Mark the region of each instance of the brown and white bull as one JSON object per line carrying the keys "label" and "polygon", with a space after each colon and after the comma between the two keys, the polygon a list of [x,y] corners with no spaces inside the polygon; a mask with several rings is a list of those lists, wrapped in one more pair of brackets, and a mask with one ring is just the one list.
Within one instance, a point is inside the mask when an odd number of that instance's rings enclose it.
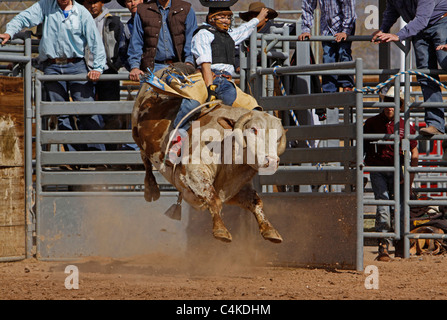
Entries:
{"label": "brown and white bull", "polygon": [[[231,241],[232,237],[222,221],[221,212],[223,204],[236,205],[249,210],[255,215],[262,237],[275,243],[282,243],[282,238],[265,216],[263,209],[263,203],[259,196],[252,186],[252,179],[260,169],[273,164],[276,170],[279,162],[279,156],[284,152],[286,144],[285,131],[279,119],[265,112],[220,105],[199,118],[201,133],[209,129],[218,130],[223,138],[225,129],[237,132],[248,130],[253,134],[264,131],[268,137],[270,130],[275,131],[276,135],[275,146],[276,155],[266,152],[265,161],[256,160],[249,164],[238,164],[221,161],[221,163],[212,162],[208,164],[202,163],[183,163],[173,166],[165,165],[164,159],[166,147],[173,129],[172,122],[176,115],[180,105],[181,99],[152,92],[147,84],[143,84],[135,103],[132,115],[132,134],[135,141],[140,148],[142,159],[146,170],[144,195],[147,202],[156,201],[160,196],[159,188],[152,171],[152,165],[179,191],[183,199],[194,208],[202,210],[208,209],[212,217],[213,226],[212,231],[215,238],[227,242]],[[236,144],[244,144],[244,162],[246,162],[247,154],[253,146],[240,135],[235,138]],[[206,148],[207,141],[200,141],[200,149]],[[192,128],[188,130],[190,138]]]}

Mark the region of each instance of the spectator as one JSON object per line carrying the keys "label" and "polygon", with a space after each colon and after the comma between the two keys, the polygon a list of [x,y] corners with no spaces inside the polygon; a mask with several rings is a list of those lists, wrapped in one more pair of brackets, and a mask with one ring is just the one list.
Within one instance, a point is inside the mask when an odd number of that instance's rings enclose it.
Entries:
{"label": "spectator", "polygon": [[[303,0],[302,5],[302,33],[298,36],[298,40],[302,41],[310,38],[310,31],[312,27],[314,19],[314,12],[317,6],[318,1],[321,13],[320,24],[321,33],[325,36],[334,36],[334,41],[322,41],[323,53],[323,63],[330,63],[352,61],[351,48],[351,42],[345,41],[347,37],[355,34],[355,25],[356,21],[355,6],[355,0],[338,1],[336,0]],[[340,87],[344,91],[351,91],[354,86],[353,76],[322,75],[322,90],[327,93],[338,92]]]}
{"label": "spectator", "polygon": [[[447,0],[414,0],[409,3],[405,0],[388,0],[386,8],[383,14],[382,24],[379,30],[373,33],[372,41],[378,43],[383,43],[411,39],[415,51],[417,69],[437,69],[439,64],[443,70],[447,70],[447,53],[437,47],[447,44],[447,18]],[[444,108],[425,108],[425,117],[426,127],[420,129],[420,133],[427,136],[431,136],[445,133]],[[440,86],[424,76],[416,76],[421,87],[425,102],[443,102]],[[407,24],[395,34],[389,33],[391,28],[400,16]],[[439,80],[438,75],[432,75],[433,78]]]}
{"label": "spectator", "polygon": [[[97,28],[101,36],[103,44],[105,49],[107,62],[105,66],[103,74],[108,74],[117,75],[122,65],[121,59],[119,56],[119,46],[123,44],[121,37],[123,34],[123,25],[120,20],[120,16],[113,16],[103,4],[108,3],[112,0],[78,0],[78,2],[84,5],[91,14],[94,19]],[[120,80],[109,80],[107,81],[99,81],[95,83],[95,96],[98,101],[120,101]],[[124,129],[125,127],[121,115],[103,115],[104,123],[104,129]],[[86,59],[89,69],[93,69],[93,58],[88,49],[86,49]],[[118,149],[118,145],[110,144],[106,146],[106,150],[114,150]]]}
{"label": "spectator", "polygon": [[[134,28],[135,15],[137,11],[137,6],[141,3],[143,3],[143,0],[117,0],[118,3],[123,7],[127,8],[131,12],[131,17],[123,26],[123,35],[121,39],[122,43],[120,46],[120,57],[124,67],[129,71],[131,70],[128,60],[129,59],[128,54],[128,49],[130,41],[131,36]],[[139,150],[138,146],[133,143],[123,144],[122,149],[125,150]],[[129,119],[127,119],[128,123],[128,130],[132,127]]]}
{"label": "spectator", "polygon": [[[273,19],[277,17],[278,13],[273,9],[267,7],[268,13],[266,18],[259,22],[256,29],[258,33],[270,33],[270,29],[272,26],[282,28],[284,24],[278,24],[274,23]],[[257,17],[259,13],[262,8],[266,8],[265,4],[261,2],[254,2],[249,5],[248,11],[239,13],[239,16],[243,21],[248,22],[252,19]],[[236,46],[235,57],[235,69],[236,73],[240,73],[239,46]],[[248,40],[240,44],[244,48],[248,51]],[[258,65],[260,61],[258,56]]]}
{"label": "spectator", "polygon": [[[230,7],[210,7],[205,24],[198,28],[192,40],[192,50],[197,64],[201,71],[205,84],[208,89],[208,97],[207,101],[211,101],[215,99],[221,99],[224,104],[232,106],[236,104],[236,99],[243,99],[244,103],[239,105],[250,110],[258,107],[256,100],[238,88],[231,79],[235,72],[234,68],[235,58],[235,45],[237,45],[249,37],[260,21],[265,19],[268,14],[268,8],[262,8],[257,17],[238,27],[230,30],[233,14]],[[179,125],[181,119],[198,105],[197,101],[190,101],[193,103],[182,103],[176,118],[174,121],[174,126]],[[174,144],[171,148],[169,154],[169,158],[173,159],[180,154],[182,144],[181,133],[174,139]]]}
{"label": "spectator", "polygon": [[[375,144],[370,140],[365,140],[364,145],[365,155],[365,164],[368,166],[394,166],[394,145],[386,144]],[[366,120],[364,127],[364,134],[394,134],[394,116],[395,111],[393,107],[386,107],[377,115]],[[394,172],[374,172],[370,172],[370,178],[373,191],[376,200],[389,200],[393,198],[394,194]],[[377,232],[391,232],[391,222],[390,207],[387,205],[378,205],[376,211],[376,225],[375,227]],[[389,253],[390,238],[381,238],[378,242],[378,255],[376,259],[380,261],[388,261],[391,259]],[[419,154],[417,146],[417,141],[413,140],[410,143],[411,158],[410,165],[414,167],[418,166],[418,160]],[[400,192],[400,206],[401,208],[400,221],[401,236],[404,230],[403,219],[403,174],[400,170],[399,174],[401,183]],[[383,102],[394,102],[394,87],[391,87],[385,95],[382,95]],[[403,257],[403,250],[402,241],[398,241],[395,245],[395,257]],[[404,129],[404,121],[400,118],[399,129],[400,138],[403,139]],[[400,98],[400,110],[403,111],[404,103],[403,93],[401,91]],[[400,164],[403,164],[403,152],[400,148],[399,153]],[[412,124],[410,127],[410,134],[415,134],[416,130]],[[410,173],[410,187],[414,179],[414,173]]]}
{"label": "spectator", "polygon": [[123,7],[127,8],[131,14],[131,18],[124,24],[123,29],[123,37],[122,39],[123,43],[120,47],[120,56],[124,67],[129,71],[131,70],[128,60],[128,49],[130,41],[131,36],[133,31],[135,18],[135,15],[137,11],[137,6],[141,3],[143,3],[143,0],[117,0],[118,4],[119,4]]}
{"label": "spectator", "polygon": [[139,77],[149,68],[155,72],[166,67],[171,64],[177,62],[183,62],[189,65],[193,72],[195,69],[193,56],[191,52],[191,41],[193,34],[197,27],[197,22],[195,13],[190,3],[182,0],[152,0],[148,2],[138,5],[134,20],[134,27],[128,51],[129,59],[128,61],[131,69],[129,77],[134,81],[139,81]]}
{"label": "spectator", "polygon": [[[44,83],[50,101],[69,101],[69,91],[74,101],[94,101],[93,81],[97,81],[104,69],[106,61],[105,51],[98,31],[91,15],[84,7],[71,0],[41,0],[17,15],[8,23],[4,34],[0,34],[0,38],[4,44],[23,28],[29,28],[43,23],[43,32],[39,47],[39,58],[43,63],[44,74],[48,75],[73,74],[87,74],[88,81],[61,81]],[[100,115],[86,116],[82,115],[77,117],[60,116],[58,120],[58,127],[62,130],[73,130],[77,128],[84,130],[97,130],[103,128],[103,121]],[[85,145],[65,145],[69,151],[82,150],[105,150],[104,145],[92,144]],[[92,71],[88,71],[84,57],[84,49],[87,44],[94,56]]]}
{"label": "spectator", "polygon": [[[267,8],[268,12],[266,17],[264,19],[260,20],[257,26],[257,33],[270,33],[270,26],[283,26],[274,23],[273,19],[275,19],[279,14],[273,9]],[[249,5],[248,11],[239,13],[239,16],[243,21],[248,22],[252,19],[258,16],[262,8],[266,8],[265,4],[261,2],[254,2]]]}

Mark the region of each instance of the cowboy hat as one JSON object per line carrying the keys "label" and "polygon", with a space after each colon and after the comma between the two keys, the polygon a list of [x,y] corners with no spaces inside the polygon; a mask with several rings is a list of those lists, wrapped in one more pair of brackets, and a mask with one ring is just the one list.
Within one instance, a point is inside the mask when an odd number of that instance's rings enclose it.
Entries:
{"label": "cowboy hat", "polygon": [[[379,94],[382,101],[385,98],[393,98],[394,100],[395,94],[394,86],[391,86],[387,92],[385,93],[381,93]],[[404,101],[404,92],[402,91],[399,92],[400,100],[403,101]],[[410,96],[410,102],[414,102],[415,101],[414,97]]]}
{"label": "cowboy hat", "polygon": [[[78,3],[83,5],[84,4],[84,0],[76,0],[77,3],[78,1]],[[97,0],[100,1],[104,3],[108,3],[112,0]]]}
{"label": "cowboy hat", "polygon": [[[245,21],[249,21],[250,20],[253,13],[258,14],[261,10],[262,8],[266,8],[265,4],[261,2],[254,2],[250,4],[247,12],[243,12],[239,13],[239,17],[243,20]],[[275,18],[279,15],[278,14],[274,9],[268,8],[268,13],[267,18],[270,20]]]}
{"label": "cowboy hat", "polygon": [[200,2],[203,6],[211,8],[213,7],[216,8],[220,7],[221,8],[227,8],[232,6],[239,0],[200,0]]}

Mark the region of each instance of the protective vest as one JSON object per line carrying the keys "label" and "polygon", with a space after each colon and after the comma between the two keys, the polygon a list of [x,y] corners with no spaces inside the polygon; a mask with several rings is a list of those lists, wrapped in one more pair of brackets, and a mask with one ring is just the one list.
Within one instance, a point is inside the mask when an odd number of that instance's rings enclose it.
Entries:
{"label": "protective vest", "polygon": [[197,32],[202,29],[205,29],[210,32],[214,35],[214,39],[211,44],[212,54],[212,64],[222,63],[223,64],[235,65],[235,43],[231,36],[226,32],[219,31],[214,26],[205,25],[200,27],[195,31]]}
{"label": "protective vest", "polygon": [[[158,8],[156,1],[153,0],[148,3],[143,3],[137,7],[137,12],[140,17],[144,34],[143,45],[143,52],[140,69],[146,71],[148,67],[153,70],[159,35],[162,24],[162,16]],[[181,0],[172,0],[167,20],[174,46],[174,51],[176,54],[176,58],[174,62],[179,61],[184,62],[185,58],[184,53],[186,23],[186,19],[191,8],[191,4]]]}

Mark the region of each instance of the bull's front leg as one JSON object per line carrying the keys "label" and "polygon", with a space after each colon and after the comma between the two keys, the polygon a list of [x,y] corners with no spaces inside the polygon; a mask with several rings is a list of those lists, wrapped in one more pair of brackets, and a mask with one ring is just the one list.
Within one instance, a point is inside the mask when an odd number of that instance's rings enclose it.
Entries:
{"label": "bull's front leg", "polygon": [[263,207],[263,203],[261,199],[257,193],[249,183],[240,190],[238,194],[228,201],[227,204],[236,205],[248,210],[253,213],[257,221],[259,228],[260,232],[264,239],[268,240],[275,243],[281,243],[283,240],[281,236],[278,232],[268,220],[264,213]]}
{"label": "bull's front leg", "polygon": [[150,202],[158,200],[160,197],[160,191],[154,175],[153,176],[152,168],[152,164],[146,156],[143,151],[141,151],[141,155],[145,169],[146,172],[144,182],[145,188],[144,193],[144,197],[146,201]]}
{"label": "bull's front leg", "polygon": [[221,217],[222,205],[222,201],[217,195],[216,191],[212,183],[212,178],[210,174],[207,170],[201,169],[196,167],[196,170],[187,170],[187,172],[181,179],[184,185],[188,186],[191,191],[203,202],[204,202],[211,214],[213,224],[212,233],[215,238],[224,242],[232,242],[232,236],[225,226]]}

